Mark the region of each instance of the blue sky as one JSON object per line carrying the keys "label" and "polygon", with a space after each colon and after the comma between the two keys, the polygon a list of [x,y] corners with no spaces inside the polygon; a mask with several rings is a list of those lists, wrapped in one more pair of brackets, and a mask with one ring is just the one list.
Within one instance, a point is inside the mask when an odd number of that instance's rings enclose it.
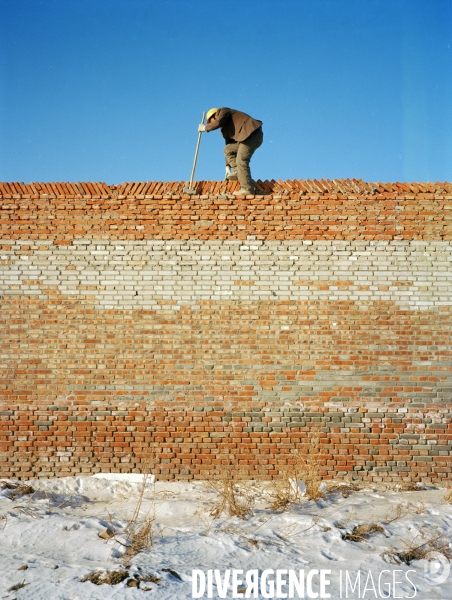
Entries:
{"label": "blue sky", "polygon": [[[0,181],[104,181],[111,184],[135,180],[187,180],[190,175],[202,112],[212,107],[227,106],[244,111],[263,121],[264,143],[251,160],[252,174],[255,179],[342,178],[353,177],[371,181],[452,181],[452,0],[129,0],[0,0]],[[218,130],[202,136],[195,179],[222,179],[224,175],[223,140]]]}

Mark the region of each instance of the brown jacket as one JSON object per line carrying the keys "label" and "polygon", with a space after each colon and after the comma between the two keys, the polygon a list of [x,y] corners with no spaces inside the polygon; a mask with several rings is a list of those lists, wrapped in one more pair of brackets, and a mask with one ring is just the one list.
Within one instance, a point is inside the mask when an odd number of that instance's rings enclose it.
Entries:
{"label": "brown jacket", "polygon": [[216,113],[214,118],[210,123],[206,125],[205,131],[212,131],[221,127],[221,132],[227,143],[234,141],[237,142],[242,142],[252,134],[256,130],[262,126],[262,121],[254,119],[247,114],[227,107],[221,107]]}

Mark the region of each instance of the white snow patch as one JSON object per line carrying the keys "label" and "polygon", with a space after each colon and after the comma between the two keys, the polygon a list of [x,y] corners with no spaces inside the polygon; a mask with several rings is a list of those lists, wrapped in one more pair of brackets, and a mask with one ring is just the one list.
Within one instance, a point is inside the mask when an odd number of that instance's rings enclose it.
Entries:
{"label": "white snow patch", "polygon": [[155,479],[155,476],[150,474],[146,475],[134,473],[96,473],[92,477],[114,481],[131,482],[138,483],[142,483],[146,476],[146,482],[148,484],[154,483]]}
{"label": "white snow patch", "polygon": [[[11,490],[0,486],[0,597],[11,600],[86,600],[156,598],[160,600],[192,599],[192,570],[219,569],[223,577],[226,569],[258,570],[273,569],[300,570],[325,569],[330,571],[328,591],[333,599],[345,598],[344,581],[346,570],[353,583],[361,573],[361,596],[348,590],[348,598],[380,598],[369,590],[370,580],[378,582],[379,574],[385,572],[384,581],[402,581],[389,597],[413,597],[417,600],[452,599],[452,576],[440,579],[450,565],[435,555],[430,563],[425,560],[413,561],[411,565],[386,563],[382,554],[392,548],[403,550],[410,541],[439,534],[450,540],[452,529],[452,505],[444,501],[445,490],[429,488],[411,492],[389,491],[368,488],[352,492],[346,497],[339,491],[326,493],[325,499],[315,502],[306,500],[305,485],[300,481],[293,481],[303,498],[283,512],[269,510],[270,488],[262,484],[249,483],[256,500],[253,514],[246,520],[223,516],[215,521],[210,514],[218,495],[201,482],[149,482],[144,491],[139,518],[149,515],[153,518],[153,546],[130,559],[128,567],[129,578],[155,575],[161,583],[140,583],[141,589],[127,586],[127,579],[116,585],[96,585],[80,580],[91,572],[123,570],[120,556],[125,549],[114,539],[101,539],[98,534],[108,528],[113,529],[117,540],[126,541],[125,529],[135,511],[142,489],[142,476],[105,476],[73,477],[27,481],[36,492],[10,499]],[[384,530],[360,542],[345,541],[342,536],[361,523],[380,523]],[[391,522],[398,505],[402,506],[401,516]],[[26,586],[10,593],[10,588],[23,581]],[[225,598],[234,598],[230,584]],[[369,584],[366,596],[362,591],[367,580]],[[215,584],[213,598],[219,598]],[[24,565],[29,567],[25,570],[17,570]]]}

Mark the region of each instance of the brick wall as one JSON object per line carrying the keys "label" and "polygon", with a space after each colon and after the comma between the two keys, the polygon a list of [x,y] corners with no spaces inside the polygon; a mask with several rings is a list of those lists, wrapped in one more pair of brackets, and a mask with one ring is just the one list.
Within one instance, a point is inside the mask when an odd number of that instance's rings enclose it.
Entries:
{"label": "brick wall", "polygon": [[445,482],[450,476],[452,372],[452,186],[448,184],[336,184],[309,191],[307,182],[281,182],[279,190],[261,182],[262,195],[232,199],[226,184],[206,182],[200,191],[215,191],[189,196],[181,193],[182,185],[173,185],[168,194],[136,193],[157,188],[143,183],[109,187],[104,184],[34,184],[0,184],[0,476],[22,477],[137,470],[150,458],[158,478],[207,478],[230,454],[245,476],[271,477],[298,452],[306,453],[313,435],[318,439],[318,456],[324,478],[343,476],[377,481],[410,480]]}

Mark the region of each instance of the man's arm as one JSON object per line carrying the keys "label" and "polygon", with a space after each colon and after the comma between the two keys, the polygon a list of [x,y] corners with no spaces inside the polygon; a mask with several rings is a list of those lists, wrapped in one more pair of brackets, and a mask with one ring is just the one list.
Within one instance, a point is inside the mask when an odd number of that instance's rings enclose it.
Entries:
{"label": "man's arm", "polygon": [[215,130],[222,127],[231,117],[231,112],[229,108],[223,107],[218,110],[214,119],[211,120],[210,123],[206,124],[205,129],[207,132]]}

